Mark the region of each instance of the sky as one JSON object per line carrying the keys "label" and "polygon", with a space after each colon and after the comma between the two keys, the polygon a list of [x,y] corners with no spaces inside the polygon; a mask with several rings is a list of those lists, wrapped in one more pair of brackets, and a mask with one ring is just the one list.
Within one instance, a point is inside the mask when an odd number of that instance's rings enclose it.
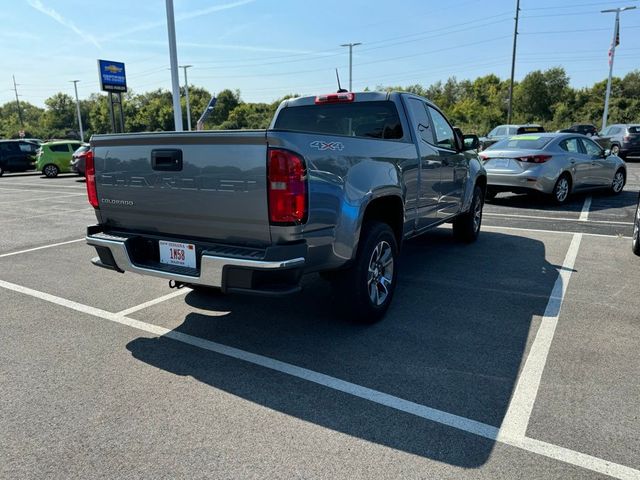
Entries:
{"label": "sky", "polygon": [[[370,0],[174,0],[179,65],[190,64],[189,83],[207,88],[212,94],[226,88],[239,89],[244,102],[270,102],[290,93],[315,95],[336,90],[335,67],[339,70],[343,86],[348,86],[348,49],[339,45],[351,42],[363,43],[353,49],[353,91],[385,85],[431,84],[455,76],[459,81],[492,73],[506,79],[510,74],[516,0],[399,0],[392,2]],[[107,2],[88,2],[84,0],[0,0],[0,105],[15,99],[11,75],[15,75],[20,100],[43,106],[46,98],[60,91],[73,95],[73,80],[77,80],[80,99],[99,91],[97,59],[125,62],[128,87],[135,92],[171,87],[165,0],[111,0]],[[639,8],[621,14],[620,45],[616,52],[614,75],[621,76],[640,67],[640,2],[633,0],[522,0],[515,77],[518,81],[532,70],[564,66],[574,87],[590,86],[608,76],[608,51],[612,37],[615,13],[602,14],[601,9],[637,4]]]}

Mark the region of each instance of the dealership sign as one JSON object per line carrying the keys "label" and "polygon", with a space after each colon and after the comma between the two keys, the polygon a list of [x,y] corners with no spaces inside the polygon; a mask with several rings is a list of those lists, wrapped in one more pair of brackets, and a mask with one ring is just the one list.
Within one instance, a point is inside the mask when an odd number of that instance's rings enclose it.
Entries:
{"label": "dealership sign", "polygon": [[109,92],[116,92],[121,93],[127,91],[125,68],[125,64],[121,62],[116,62],[104,60],[98,60],[98,64],[101,90]]}

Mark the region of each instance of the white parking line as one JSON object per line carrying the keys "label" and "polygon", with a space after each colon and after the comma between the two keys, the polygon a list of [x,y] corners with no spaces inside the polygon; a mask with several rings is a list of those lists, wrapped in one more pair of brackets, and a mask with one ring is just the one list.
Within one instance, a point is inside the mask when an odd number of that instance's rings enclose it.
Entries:
{"label": "white parking line", "polygon": [[[47,187],[54,188],[64,188],[83,189],[87,188],[83,185],[74,186],[68,185],[56,185],[52,183],[47,183],[50,181],[46,179],[42,179],[43,183],[37,183],[39,184],[31,183],[27,183],[17,182],[10,184],[13,186],[23,186],[21,185],[28,186]],[[73,178],[72,176],[68,178]]]}
{"label": "white parking line", "polygon": [[45,197],[38,197],[26,199],[6,201],[2,200],[2,205],[21,203],[40,201],[49,200],[54,200],[67,197],[80,196],[85,196],[85,193],[61,193],[57,196]]}
{"label": "white parking line", "polygon": [[530,348],[528,356],[521,371],[506,414],[502,423],[499,435],[511,438],[520,438],[525,436],[527,428],[557,324],[560,312],[572,273],[582,238],[582,234],[576,233],[573,237],[549,299],[536,336]]}
{"label": "white parking line", "polygon": [[579,219],[581,221],[587,221],[589,216],[589,212],[591,205],[592,201],[592,197],[588,196],[585,200]]}
{"label": "white parking line", "polygon": [[609,238],[615,238],[630,239],[633,237],[622,235],[602,234],[579,232],[565,231],[559,230],[555,230],[533,229],[521,227],[509,227],[505,226],[485,225],[483,223],[482,228],[484,230],[489,229],[500,230],[504,230],[521,231],[539,233],[552,233],[566,235],[574,235],[578,232],[584,236],[600,237]]}
{"label": "white parking line", "polygon": [[135,306],[121,311],[116,314],[124,317],[130,314],[138,311],[152,306],[170,299],[189,293],[192,289],[184,287],[176,291],[141,304]]}
{"label": "white parking line", "polygon": [[36,298],[80,312],[159,336],[163,336],[170,339],[298,378],[428,420],[499,442],[533,453],[596,472],[625,480],[640,479],[640,471],[632,468],[545,442],[520,436],[503,435],[497,427],[429,407],[311,370],[187,334],[137,320],[32,289],[8,282],[0,280],[0,287]]}
{"label": "white parking line", "polygon": [[57,192],[56,191],[49,188],[43,189],[34,189],[14,188],[0,187],[0,193],[17,192],[35,192],[47,194],[54,193],[63,193],[67,191],[63,191]]}
{"label": "white parking line", "polygon": [[12,256],[25,253],[36,251],[69,244],[74,243],[80,242],[85,240],[85,238],[78,239],[62,242],[41,246],[24,250],[13,252],[2,254],[0,254],[0,258]]}
{"label": "white parking line", "polygon": [[[511,214],[507,214],[487,212],[483,212],[483,215],[487,216],[502,217],[514,218],[533,219],[538,219],[554,221],[564,221],[577,222],[581,222],[584,220],[574,218],[560,217],[550,217],[527,215]],[[633,222],[601,221],[603,220],[588,220],[588,223],[601,224],[633,225]]]}
{"label": "white parking line", "polygon": [[88,213],[90,212],[88,204],[87,207],[80,209],[58,210],[51,212],[35,215],[28,215],[25,217],[21,217],[9,219],[0,222],[0,224],[4,224],[13,222],[18,221],[23,221],[41,217],[47,217],[51,216],[84,211]]}

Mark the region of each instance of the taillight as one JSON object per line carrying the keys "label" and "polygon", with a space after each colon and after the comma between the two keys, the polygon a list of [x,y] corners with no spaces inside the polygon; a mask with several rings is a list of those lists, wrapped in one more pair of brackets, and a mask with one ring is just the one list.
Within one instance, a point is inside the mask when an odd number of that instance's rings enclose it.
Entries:
{"label": "taillight", "polygon": [[551,159],[553,157],[550,155],[528,155],[530,156],[516,157],[518,161],[530,163],[544,163]]}
{"label": "taillight", "polygon": [[307,211],[307,181],[304,161],[301,157],[290,151],[278,149],[270,149],[268,165],[268,190],[270,223],[275,224],[299,224],[306,221]]}
{"label": "taillight", "polygon": [[321,104],[351,102],[355,101],[355,93],[349,92],[343,93],[335,93],[317,96],[315,100],[315,104]]}
{"label": "taillight", "polygon": [[99,204],[98,199],[96,186],[95,173],[94,154],[92,150],[87,152],[85,160],[85,172],[87,192],[89,202],[93,208],[99,208]]}
{"label": "taillight", "polygon": [[633,138],[630,136],[624,136],[623,138],[623,142],[628,142]]}

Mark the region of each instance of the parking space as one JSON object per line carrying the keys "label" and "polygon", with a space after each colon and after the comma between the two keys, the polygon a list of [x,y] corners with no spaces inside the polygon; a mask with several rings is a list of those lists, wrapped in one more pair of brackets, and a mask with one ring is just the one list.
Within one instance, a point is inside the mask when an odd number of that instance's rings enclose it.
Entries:
{"label": "parking space", "polygon": [[564,207],[553,206],[535,197],[502,194],[486,206],[483,234],[473,246],[454,243],[448,225],[405,244],[401,259],[399,287],[387,318],[373,326],[354,325],[336,315],[328,283],[315,274],[305,278],[303,293],[286,299],[220,295],[167,288],[166,281],[98,269],[89,263],[94,251],[82,242],[85,227],[95,219],[85,200],[83,182],[75,175],[49,180],[33,174],[0,177],[0,232],[0,296],[4,342],[0,354],[0,387],[3,391],[0,445],[2,477],[85,477],[368,478],[640,478],[639,355],[640,329],[637,278],[640,259],[631,254],[630,237],[640,181],[640,164],[629,164],[628,189],[619,196],[595,193],[574,196]]}

